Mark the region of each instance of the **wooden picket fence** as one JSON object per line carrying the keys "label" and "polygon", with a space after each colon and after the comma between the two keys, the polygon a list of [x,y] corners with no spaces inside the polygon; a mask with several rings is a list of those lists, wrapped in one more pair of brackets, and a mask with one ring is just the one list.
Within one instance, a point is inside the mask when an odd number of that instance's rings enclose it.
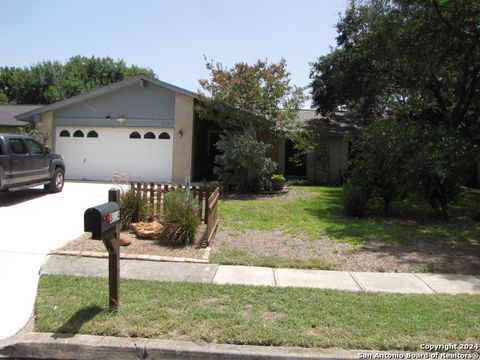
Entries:
{"label": "wooden picket fence", "polygon": [[[211,186],[190,186],[190,191],[194,198],[198,200],[199,206],[199,219],[207,225],[207,233],[205,238],[199,246],[208,246],[215,231],[218,225],[218,212],[219,186],[209,187]],[[185,191],[185,185],[152,183],[130,182],[130,189],[138,196],[142,197],[145,202],[149,204],[149,212],[155,216],[161,217],[163,213],[163,199],[166,193],[173,191]]]}

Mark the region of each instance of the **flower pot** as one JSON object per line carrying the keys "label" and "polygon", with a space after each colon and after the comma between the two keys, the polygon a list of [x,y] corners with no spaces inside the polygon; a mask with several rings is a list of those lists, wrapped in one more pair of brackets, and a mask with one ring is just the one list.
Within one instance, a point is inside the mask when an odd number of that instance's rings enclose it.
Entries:
{"label": "flower pot", "polygon": [[285,183],[285,181],[271,181],[271,185],[273,190],[275,191],[279,191],[283,190]]}

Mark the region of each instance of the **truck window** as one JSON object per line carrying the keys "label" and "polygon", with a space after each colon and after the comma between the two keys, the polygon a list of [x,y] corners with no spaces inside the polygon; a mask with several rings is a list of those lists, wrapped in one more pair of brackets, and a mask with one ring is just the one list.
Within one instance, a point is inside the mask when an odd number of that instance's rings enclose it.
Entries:
{"label": "truck window", "polygon": [[11,138],[13,139],[9,139],[9,144],[13,154],[27,154],[27,150],[22,140],[17,138]]}
{"label": "truck window", "polygon": [[43,154],[44,152],[43,147],[36,141],[31,139],[27,139],[26,142],[28,150],[31,155],[36,155]]}

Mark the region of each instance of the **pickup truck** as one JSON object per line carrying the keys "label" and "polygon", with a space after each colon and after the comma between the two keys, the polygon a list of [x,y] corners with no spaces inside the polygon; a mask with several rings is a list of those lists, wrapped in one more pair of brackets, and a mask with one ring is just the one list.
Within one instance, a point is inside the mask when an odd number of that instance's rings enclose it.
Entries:
{"label": "pickup truck", "polygon": [[0,134],[0,191],[13,191],[25,189],[34,186],[43,185],[46,191],[55,193],[62,191],[64,183],[65,165],[62,155],[52,153],[48,147],[44,147],[34,139],[28,136],[9,134]]}

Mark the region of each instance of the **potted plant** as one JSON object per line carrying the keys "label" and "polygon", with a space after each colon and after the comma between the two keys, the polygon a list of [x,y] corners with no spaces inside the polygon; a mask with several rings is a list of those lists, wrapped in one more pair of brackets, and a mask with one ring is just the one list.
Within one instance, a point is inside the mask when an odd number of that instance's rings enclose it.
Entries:
{"label": "potted plant", "polygon": [[280,174],[273,174],[271,178],[271,185],[273,190],[275,191],[279,191],[283,190],[286,180],[284,176]]}

